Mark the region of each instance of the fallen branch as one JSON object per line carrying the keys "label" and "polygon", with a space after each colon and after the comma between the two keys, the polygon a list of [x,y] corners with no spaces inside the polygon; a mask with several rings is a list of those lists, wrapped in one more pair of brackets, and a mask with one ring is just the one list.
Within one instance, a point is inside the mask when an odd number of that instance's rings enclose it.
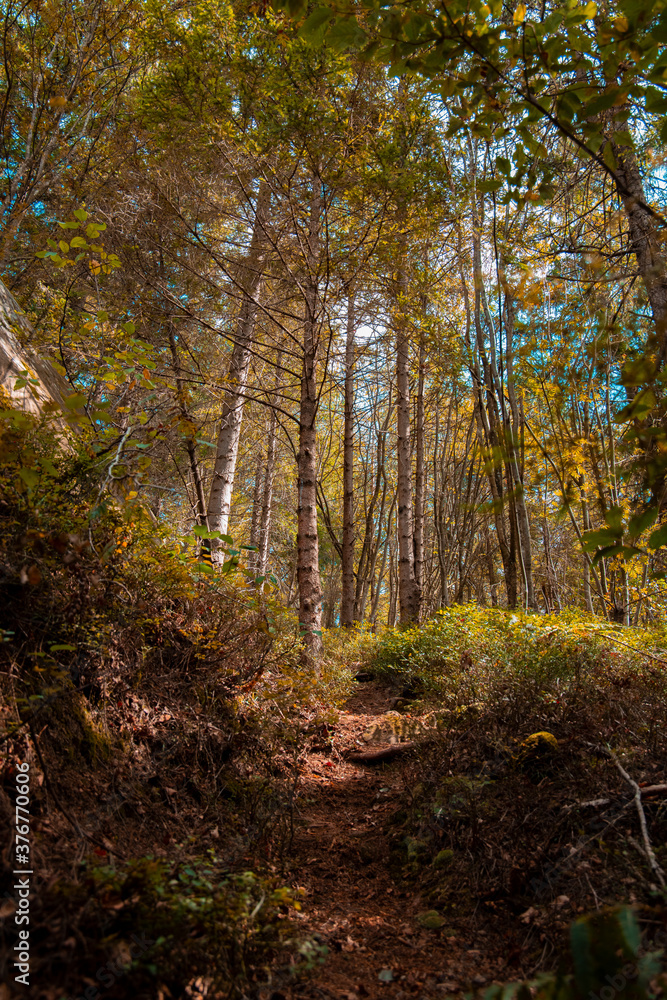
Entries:
{"label": "fallen branch", "polygon": [[[621,774],[634,790],[634,799],[638,813],[644,846],[644,850],[650,867],[662,888],[665,888],[666,884],[664,873],[657,861],[650,841],[646,819],[641,800],[642,796],[642,790],[640,787],[622,766],[615,753],[608,747],[609,753],[615,765]],[[646,794],[646,788],[643,793]]]}
{"label": "fallen branch", "polygon": [[[570,811],[577,808],[596,808],[608,805],[612,802],[612,798],[600,798],[591,800],[569,804],[563,807],[563,811]],[[663,794],[667,793],[667,784],[654,784],[656,785],[638,786],[642,797],[658,794]]]}
{"label": "fallen branch", "polygon": [[570,811],[577,808],[595,808],[604,806],[610,804],[611,799],[607,798],[601,798],[582,802],[572,803],[563,807],[563,811]]}
{"label": "fallen branch", "polygon": [[651,794],[667,793],[667,784],[655,784],[657,785],[640,786],[640,791],[642,796],[653,795]]}
{"label": "fallen branch", "polygon": [[419,745],[415,740],[409,742],[397,743],[374,751],[358,752],[354,752],[347,755],[345,759],[349,762],[356,763],[365,763],[370,764],[377,763],[381,763],[402,755],[407,752],[413,749]]}

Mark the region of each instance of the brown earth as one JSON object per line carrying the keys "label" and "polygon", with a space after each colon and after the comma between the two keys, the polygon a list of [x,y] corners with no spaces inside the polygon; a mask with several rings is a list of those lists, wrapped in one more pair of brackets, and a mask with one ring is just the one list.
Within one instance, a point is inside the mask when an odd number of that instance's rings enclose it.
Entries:
{"label": "brown earth", "polygon": [[367,683],[343,707],[332,735],[330,752],[311,752],[301,772],[301,816],[293,847],[297,880],[307,893],[302,918],[305,932],[320,938],[330,951],[326,961],[307,983],[294,990],[294,997],[377,998],[440,997],[499,981],[519,978],[530,970],[507,964],[508,948],[498,935],[492,935],[479,919],[464,931],[446,926],[436,931],[421,928],[417,915],[433,908],[421,898],[419,884],[405,885],[392,878],[389,861],[388,824],[412,778],[409,759],[373,765],[354,764],[344,759],[348,752],[366,748],[361,735],[390,708],[393,693],[374,683]]}

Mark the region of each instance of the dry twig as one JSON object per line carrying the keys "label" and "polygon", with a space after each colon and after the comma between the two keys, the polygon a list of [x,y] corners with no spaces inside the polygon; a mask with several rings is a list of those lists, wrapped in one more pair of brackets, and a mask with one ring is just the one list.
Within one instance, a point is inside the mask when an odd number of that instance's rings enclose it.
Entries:
{"label": "dry twig", "polygon": [[634,790],[634,799],[638,813],[644,846],[644,850],[651,869],[663,889],[666,885],[664,873],[657,861],[650,841],[646,819],[641,800],[642,796],[642,790],[640,787],[622,766],[615,753],[608,747],[608,751],[615,765],[621,774]]}

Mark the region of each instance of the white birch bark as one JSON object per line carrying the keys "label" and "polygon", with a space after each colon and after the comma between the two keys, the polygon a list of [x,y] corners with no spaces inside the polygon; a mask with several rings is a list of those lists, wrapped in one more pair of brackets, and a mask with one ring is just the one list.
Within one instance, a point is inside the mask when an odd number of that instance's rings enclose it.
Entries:
{"label": "white birch bark", "polygon": [[[228,377],[228,388],[223,405],[207,513],[209,530],[227,533],[245,401],[252,343],[262,274],[262,260],[264,248],[264,230],[270,195],[269,187],[262,180],[259,191],[250,249],[241,269],[239,281],[242,291],[242,302],[237,322],[234,344]],[[219,546],[213,543],[214,558]]]}
{"label": "white birch bark", "polygon": [[344,446],[343,469],[343,528],[342,551],[342,591],[340,625],[348,627],[353,626],[355,603],[354,554],[354,374],[355,348],[355,309],[354,292],[349,289],[346,340],[344,404]]}
{"label": "white birch bark", "polygon": [[315,666],[321,650],[322,589],[320,577],[317,502],[317,444],[316,421],[318,406],[317,377],[317,360],[319,336],[317,311],[318,307],[318,274],[322,204],[321,181],[313,175],[306,263],[307,269],[304,284],[304,334],[300,402],[298,470],[297,571],[299,594],[299,621],[304,640],[307,662]]}

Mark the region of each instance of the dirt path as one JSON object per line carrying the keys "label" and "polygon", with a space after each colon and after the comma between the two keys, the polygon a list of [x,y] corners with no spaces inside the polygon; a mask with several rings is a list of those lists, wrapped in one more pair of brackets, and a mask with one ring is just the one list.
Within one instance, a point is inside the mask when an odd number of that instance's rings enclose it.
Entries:
{"label": "dirt path", "polygon": [[315,973],[309,983],[294,991],[296,997],[374,998],[441,997],[490,983],[494,978],[505,979],[503,958],[485,954],[483,929],[467,936],[448,928],[436,931],[422,929],[416,916],[432,907],[420,897],[419,885],[402,886],[390,877],[387,821],[397,809],[400,796],[410,779],[409,766],[399,760],[383,765],[358,765],[343,760],[345,751],[364,746],[360,735],[390,708],[390,693],[371,682],[362,686],[341,712],[330,752],[312,752],[302,774],[301,819],[294,845],[299,881],[308,893],[303,918],[308,933],[319,935],[331,952],[324,966]]}

